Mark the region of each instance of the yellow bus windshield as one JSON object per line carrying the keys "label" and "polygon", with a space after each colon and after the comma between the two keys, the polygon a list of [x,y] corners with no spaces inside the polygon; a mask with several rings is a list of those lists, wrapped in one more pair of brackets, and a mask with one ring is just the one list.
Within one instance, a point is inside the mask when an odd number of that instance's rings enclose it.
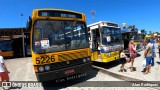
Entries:
{"label": "yellow bus windshield", "polygon": [[64,20],[66,21],[45,20],[36,20],[34,24],[33,31],[33,41],[32,39],[33,45],[33,51],[36,53],[45,53],[61,51],[77,49],[88,48],[89,46],[86,32],[87,32],[86,28],[86,24],[84,22],[76,21],[77,20],[69,21]]}
{"label": "yellow bus windshield", "polygon": [[138,32],[131,32],[130,35],[130,40],[133,39],[131,40],[137,41],[141,41],[142,39],[142,35],[137,33]]}

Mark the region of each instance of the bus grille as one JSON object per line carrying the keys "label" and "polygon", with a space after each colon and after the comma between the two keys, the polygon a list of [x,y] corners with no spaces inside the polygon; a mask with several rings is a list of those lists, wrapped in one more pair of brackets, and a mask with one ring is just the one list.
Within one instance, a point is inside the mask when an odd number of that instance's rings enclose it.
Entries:
{"label": "bus grille", "polygon": [[[63,68],[72,66],[76,65],[83,64],[83,59],[84,57],[88,57],[87,51],[82,51],[80,52],[70,53],[59,55],[58,54],[58,58],[60,62],[55,63],[51,65],[51,70],[54,70]],[[68,62],[69,60],[69,64]]]}
{"label": "bus grille", "polygon": [[68,65],[67,62],[67,61],[55,63],[51,65],[51,70],[54,70],[64,68],[73,66],[81,64],[83,64],[83,60],[81,59],[78,59],[74,60],[70,60]]}
{"label": "bus grille", "polygon": [[62,61],[60,62],[64,61],[73,60],[85,57],[89,56],[88,55],[86,51],[83,51],[79,52],[71,53],[59,55],[58,56],[59,61]]}

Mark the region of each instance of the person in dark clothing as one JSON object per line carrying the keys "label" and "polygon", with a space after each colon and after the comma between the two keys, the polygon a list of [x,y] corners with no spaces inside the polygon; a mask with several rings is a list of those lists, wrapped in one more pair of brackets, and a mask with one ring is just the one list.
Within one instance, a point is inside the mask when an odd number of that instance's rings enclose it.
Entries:
{"label": "person in dark clothing", "polygon": [[160,41],[158,44],[159,54],[159,59],[160,57]]}
{"label": "person in dark clothing", "polygon": [[124,38],[123,43],[124,41],[124,50],[127,50],[128,48],[129,40],[127,36],[127,34]]}

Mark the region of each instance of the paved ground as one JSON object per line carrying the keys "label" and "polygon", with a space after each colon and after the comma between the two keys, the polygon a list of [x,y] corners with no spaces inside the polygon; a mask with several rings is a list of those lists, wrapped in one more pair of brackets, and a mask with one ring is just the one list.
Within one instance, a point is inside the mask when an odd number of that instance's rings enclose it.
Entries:
{"label": "paved ground", "polygon": [[[127,63],[125,66],[125,67],[127,70],[127,72],[118,72],[119,69],[121,65],[119,64],[116,65],[118,66],[114,66],[108,69],[108,67],[103,64],[102,67],[108,70],[109,71],[122,75],[131,77],[142,80],[147,81],[160,81],[160,76],[159,78],[160,74],[160,61],[158,53],[158,49],[156,49],[156,57],[154,62],[155,64],[156,65],[151,68],[151,73],[145,75],[144,73],[143,75],[142,69],[143,71],[142,62],[144,60],[143,55],[144,55],[144,51],[139,52],[139,53],[141,56],[136,58],[135,61],[134,66],[136,69],[136,71],[132,72],[130,72],[130,68],[129,68],[131,64],[132,63]],[[157,43],[156,46],[157,48]]]}
{"label": "paved ground", "polygon": [[28,58],[23,58],[11,59],[5,60],[5,62],[9,71],[10,71],[10,75],[9,73],[10,76],[10,80],[13,81],[37,81],[35,74],[34,74],[32,62],[30,57]]}
{"label": "paved ground", "polygon": [[[87,76],[74,80],[70,80],[66,82],[64,82],[62,83],[66,86],[65,87],[61,87],[55,88],[56,87],[49,88],[45,86],[44,87],[28,88],[21,88],[21,90],[59,90],[57,89],[66,90],[107,90],[105,89],[110,90],[158,90],[159,88],[138,87],[106,87],[109,86],[118,86],[119,84],[119,83],[123,84],[125,82],[121,82],[117,83],[119,81],[124,81],[122,80],[117,78],[106,74],[101,72],[97,70],[94,70],[85,74]],[[118,72],[120,65],[118,62],[114,62],[105,64],[101,64],[97,65],[99,66],[110,72],[112,72],[121,75],[130,77],[141,80],[148,81],[160,81],[160,67],[158,63],[160,63],[160,60],[157,56],[155,59],[155,65],[152,69],[150,74],[145,75],[141,72],[143,68],[142,67],[142,60],[145,59],[141,56],[136,58],[134,66],[136,67],[136,71],[132,72],[129,71],[130,63],[127,63],[125,67],[126,69],[127,67],[127,72]],[[32,61],[30,57],[29,58],[25,58],[11,59],[5,60],[5,62],[10,72],[10,80],[13,81],[37,81],[36,77],[33,70]],[[43,83],[46,84],[51,84],[51,86],[53,82],[52,81],[48,83]],[[81,80],[81,82],[74,82],[78,80]],[[143,55],[143,51],[139,53]],[[15,90],[20,90],[18,89],[12,89]],[[115,81],[116,82],[111,82],[111,81]],[[129,84],[130,82],[126,83]],[[109,83],[107,82],[108,80],[109,82]],[[158,52],[157,55],[158,57]]]}

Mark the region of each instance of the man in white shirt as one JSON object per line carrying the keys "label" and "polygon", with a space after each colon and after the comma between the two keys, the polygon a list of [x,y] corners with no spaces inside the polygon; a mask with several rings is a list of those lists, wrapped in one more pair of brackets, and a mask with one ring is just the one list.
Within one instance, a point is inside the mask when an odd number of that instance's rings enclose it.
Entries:
{"label": "man in white shirt", "polygon": [[9,81],[9,76],[8,75],[9,71],[8,71],[4,62],[3,56],[2,55],[2,51],[0,49],[0,81],[3,81],[1,82],[5,81]]}
{"label": "man in white shirt", "polygon": [[111,41],[111,39],[110,35],[106,35],[107,44],[108,43],[112,42]]}

